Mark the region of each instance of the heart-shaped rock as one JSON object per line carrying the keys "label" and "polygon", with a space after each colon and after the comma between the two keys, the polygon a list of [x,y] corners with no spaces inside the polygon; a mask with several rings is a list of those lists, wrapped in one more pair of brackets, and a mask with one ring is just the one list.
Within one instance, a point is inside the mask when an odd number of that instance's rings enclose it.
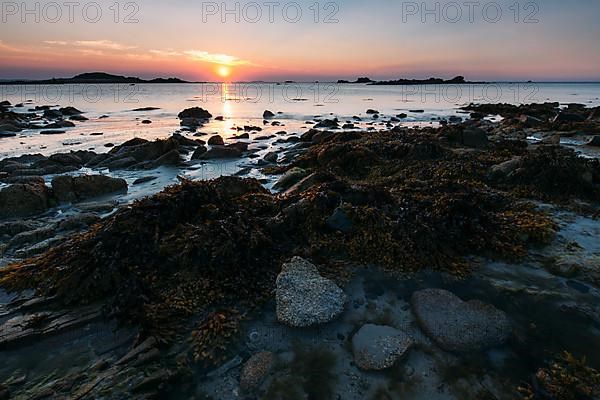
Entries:
{"label": "heart-shaped rock", "polygon": [[507,340],[511,333],[512,329],[507,315],[502,311],[489,304],[476,300],[465,302],[451,292],[439,289],[426,289],[414,293],[411,302],[418,321],[423,331],[439,345],[444,350],[455,352],[465,352],[481,350],[501,345]]}
{"label": "heart-shaped rock", "polygon": [[332,281],[321,276],[314,265],[299,257],[294,257],[291,262],[284,264],[281,272],[277,278],[276,285],[276,305],[277,317],[280,322],[292,327],[308,327],[314,325],[326,323],[334,319],[342,313],[347,298],[344,292]]}

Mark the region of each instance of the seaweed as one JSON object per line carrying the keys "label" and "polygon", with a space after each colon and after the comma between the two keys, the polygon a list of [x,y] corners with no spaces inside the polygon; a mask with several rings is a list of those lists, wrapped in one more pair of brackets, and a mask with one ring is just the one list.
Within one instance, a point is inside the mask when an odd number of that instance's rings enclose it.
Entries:
{"label": "seaweed", "polygon": [[538,370],[533,379],[533,383],[519,387],[519,391],[526,400],[542,399],[571,400],[581,400],[597,398],[600,394],[600,372],[586,365],[586,358],[578,359],[568,352],[565,352],[547,367]]}
{"label": "seaweed", "polygon": [[[499,142],[486,151],[460,151],[448,145],[446,128],[421,130],[401,129],[362,135],[339,132],[312,146],[286,168],[304,168],[315,177],[305,189],[279,194],[269,193],[257,180],[225,177],[210,181],[185,181],[153,196],[138,201],[38,257],[19,262],[0,270],[0,286],[15,291],[34,289],[41,295],[52,296],[67,307],[98,302],[103,303],[106,316],[141,328],[140,340],[152,335],[165,345],[180,338],[191,338],[197,361],[218,361],[227,342],[232,338],[240,318],[272,297],[281,263],[295,255],[309,257],[344,276],[344,265],[360,263],[404,273],[433,268],[462,276],[472,271],[465,256],[478,255],[510,259],[523,257],[529,245],[549,243],[557,227],[550,217],[517,195],[514,184],[493,182],[487,177],[491,166],[527,152],[520,143]],[[596,187],[574,184],[568,195],[597,196]],[[543,180],[514,179],[522,188],[547,188]],[[344,218],[344,229],[338,229],[329,217],[336,213]],[[581,163],[558,152],[557,164],[567,159],[572,167]]]}

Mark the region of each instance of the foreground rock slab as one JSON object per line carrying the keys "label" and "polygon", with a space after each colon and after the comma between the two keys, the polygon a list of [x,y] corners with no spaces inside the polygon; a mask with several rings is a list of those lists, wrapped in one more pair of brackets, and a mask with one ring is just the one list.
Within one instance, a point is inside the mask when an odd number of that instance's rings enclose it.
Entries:
{"label": "foreground rock slab", "polygon": [[501,345],[507,340],[511,333],[511,326],[506,314],[502,311],[489,304],[476,300],[465,302],[451,292],[439,289],[426,289],[413,294],[411,302],[419,324],[426,334],[431,338],[444,350],[454,352],[466,352],[482,350]]}
{"label": "foreground rock slab", "polygon": [[336,318],[343,312],[347,297],[343,291],[332,281],[321,276],[315,266],[309,262],[299,257],[295,257],[288,263],[284,264],[276,282],[276,308],[278,321],[291,327],[308,327],[329,322]]}
{"label": "foreground rock slab", "polygon": [[409,349],[414,341],[405,333],[392,327],[366,324],[353,336],[352,343],[355,364],[360,368],[364,370],[383,370],[392,367]]}

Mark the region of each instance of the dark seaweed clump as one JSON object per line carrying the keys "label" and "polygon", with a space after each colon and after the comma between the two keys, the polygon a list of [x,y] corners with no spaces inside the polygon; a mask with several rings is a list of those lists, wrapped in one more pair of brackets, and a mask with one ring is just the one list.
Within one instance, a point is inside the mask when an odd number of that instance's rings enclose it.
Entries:
{"label": "dark seaweed clump", "polygon": [[[141,338],[152,335],[165,342],[183,338],[191,338],[197,360],[217,360],[247,312],[272,296],[276,276],[283,261],[295,255],[309,257],[325,266],[337,266],[331,273],[345,272],[339,268],[347,263],[365,263],[404,273],[432,268],[462,275],[470,271],[465,255],[482,255],[499,258],[517,258],[523,256],[528,245],[546,243],[553,238],[555,225],[549,217],[518,195],[508,180],[498,183],[488,178],[490,166],[528,152],[520,143],[497,144],[484,151],[461,151],[448,141],[446,130],[398,130],[364,135],[341,133],[310,147],[306,153],[278,172],[294,167],[303,168],[309,176],[288,192],[276,195],[265,190],[256,180],[226,177],[206,182],[185,181],[154,196],[138,201],[80,235],[36,258],[14,264],[0,271],[0,285],[14,291],[35,288],[41,295],[53,296],[67,306],[99,302],[104,305],[107,316],[141,327]],[[515,187],[532,188],[550,194],[542,180],[532,181],[516,180]],[[570,159],[577,168],[580,163],[557,151],[557,164]],[[572,194],[587,193],[597,195],[592,186],[583,191],[575,184]],[[522,168],[530,168],[526,160]]]}
{"label": "dark seaweed clump", "polygon": [[565,352],[546,368],[542,368],[538,370],[533,379],[533,384],[518,388],[525,400],[547,399],[552,400],[580,400],[595,399],[600,393],[600,372],[586,365],[586,358],[580,359],[575,358],[572,354]]}

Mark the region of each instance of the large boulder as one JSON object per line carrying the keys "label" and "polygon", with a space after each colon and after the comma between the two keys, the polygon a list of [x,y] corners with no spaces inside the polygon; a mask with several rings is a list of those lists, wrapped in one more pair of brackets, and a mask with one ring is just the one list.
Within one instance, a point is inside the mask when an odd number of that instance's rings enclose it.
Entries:
{"label": "large boulder", "polygon": [[42,178],[30,179],[27,183],[22,183],[11,185],[0,190],[0,218],[13,218],[30,216],[44,212],[49,208],[49,190]]}
{"label": "large boulder", "polygon": [[276,309],[278,321],[288,326],[302,328],[329,322],[336,318],[343,312],[347,297],[343,291],[332,281],[321,276],[315,266],[309,262],[299,257],[294,257],[289,263],[283,264],[282,271],[278,276],[276,282]]}
{"label": "large boulder", "polygon": [[54,196],[61,202],[75,202],[110,194],[117,193],[126,193],[128,188],[127,182],[123,179],[110,177],[101,175],[65,176],[57,176],[52,179],[52,188]]}
{"label": "large boulder", "polygon": [[465,302],[451,292],[439,289],[426,289],[414,293],[411,300],[412,306],[418,322],[424,332],[438,344],[444,350],[454,352],[474,352],[501,345],[507,340],[512,331],[510,322],[506,314],[502,311],[489,304],[476,300]]}
{"label": "large boulder", "polygon": [[383,370],[391,367],[406,353],[413,343],[412,339],[405,333],[392,327],[367,324],[362,327],[354,336],[352,340],[352,345],[355,363],[360,368],[364,370]]}

